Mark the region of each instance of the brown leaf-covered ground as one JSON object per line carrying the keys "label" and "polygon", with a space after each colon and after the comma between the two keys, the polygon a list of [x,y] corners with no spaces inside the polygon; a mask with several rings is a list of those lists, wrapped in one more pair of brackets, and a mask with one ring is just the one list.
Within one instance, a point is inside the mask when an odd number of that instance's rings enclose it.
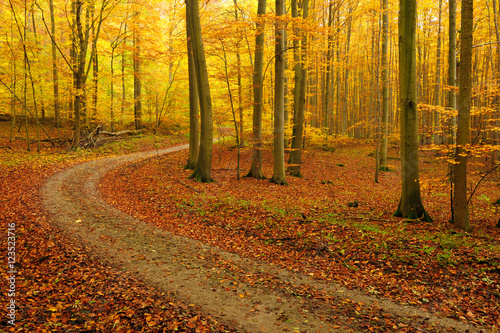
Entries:
{"label": "brown leaf-covered ground", "polygon": [[[278,264],[292,271],[301,272],[324,281],[332,281],[406,304],[416,305],[445,316],[496,330],[500,327],[500,231],[495,226],[498,216],[492,203],[500,197],[497,174],[493,173],[483,180],[471,202],[471,221],[475,231],[469,234],[454,230],[449,221],[449,184],[446,179],[447,168],[444,160],[431,151],[421,152],[422,193],[425,207],[435,222],[431,224],[392,218],[400,196],[400,176],[396,148],[391,150],[390,171],[380,173],[380,183],[374,184],[374,144],[343,141],[337,144],[335,153],[312,149],[305,152],[301,178],[288,177],[286,186],[275,185],[266,180],[248,178],[236,179],[236,150],[223,144],[214,146],[213,173],[214,183],[204,184],[188,179],[190,171],[184,169],[187,152],[176,153],[127,165],[110,172],[101,185],[101,190],[111,204],[144,221],[178,234],[185,235],[243,256]],[[490,166],[486,160],[477,158],[470,174],[471,184],[475,185]],[[321,302],[331,302],[327,295],[314,294],[314,290],[292,290],[302,296],[315,297]],[[242,150],[242,175],[250,168],[251,150],[246,148]],[[272,171],[270,150],[265,150],[264,173],[270,178]],[[248,282],[259,277],[241,275],[241,280]],[[276,289],[272,281],[258,281]]]}
{"label": "brown leaf-covered ground", "polygon": [[[380,184],[373,184],[373,144],[346,143],[338,142],[335,153],[312,150],[305,153],[303,169],[304,178],[288,178],[288,186],[276,186],[266,180],[236,179],[236,151],[223,145],[214,148],[214,184],[203,184],[187,179],[190,172],[183,169],[187,152],[178,153],[129,165],[114,171],[103,181],[101,189],[111,203],[147,222],[245,256],[280,264],[292,271],[303,272],[322,281],[336,281],[349,287],[431,309],[447,316],[497,330],[499,323],[499,232],[494,226],[498,217],[491,203],[500,197],[497,174],[490,174],[481,184],[472,201],[473,234],[465,234],[452,229],[448,223],[449,213],[448,184],[445,179],[446,167],[429,152],[422,152],[423,196],[427,210],[435,220],[434,224],[408,223],[391,217],[399,197],[399,161],[391,159],[391,172],[380,173]],[[183,304],[132,276],[107,265],[97,259],[89,248],[79,243],[50,224],[41,205],[38,191],[50,175],[73,164],[101,157],[176,144],[169,138],[160,140],[147,138],[122,141],[95,150],[70,152],[64,147],[51,147],[44,142],[38,154],[34,144],[28,153],[23,139],[8,140],[8,128],[1,126],[0,150],[2,201],[0,212],[3,230],[10,223],[16,223],[16,327],[8,326],[4,305],[0,322],[0,330],[34,332],[152,331],[183,332],[217,332],[232,331],[189,304]],[[392,325],[390,317],[378,318],[376,312],[363,310],[358,303],[336,305],[346,314],[367,330],[419,331],[416,326]],[[318,305],[308,310],[321,312],[321,305],[335,301],[328,295],[319,293],[313,287],[289,285],[286,293],[315,299]],[[239,278],[244,282],[265,284],[271,288],[285,288],[262,276],[246,276],[240,273]],[[8,300],[7,267],[4,263],[0,285],[3,300]],[[251,154],[248,148],[242,151],[242,173],[248,170]],[[267,176],[271,176],[270,152],[266,151],[264,170]],[[1,256],[7,259],[7,246],[1,246]],[[476,182],[482,175],[474,171],[471,175]],[[489,167],[485,165],[476,169],[484,173]],[[394,149],[390,156],[398,156]]]}
{"label": "brown leaf-covered ground", "polygon": [[[150,150],[156,147],[170,146],[183,139],[167,138],[156,140],[150,138],[126,140],[90,152],[81,150],[74,152],[67,151],[65,147],[52,147],[44,142],[38,154],[36,144],[27,153],[25,140],[18,138],[9,143],[6,125],[1,123],[0,154],[0,186],[2,190],[0,216],[2,231],[0,254],[2,258],[0,287],[1,291],[0,331],[33,332],[133,332],[137,331],[160,332],[225,332],[234,331],[200,312],[192,305],[179,303],[172,295],[162,293],[127,273],[108,266],[93,255],[91,249],[79,243],[50,224],[40,201],[39,190],[49,176],[73,164],[96,158],[140,150]],[[7,279],[11,275],[7,266],[7,234],[8,224],[15,223],[15,295],[16,309],[15,326],[10,325],[6,307],[11,298],[8,294],[10,289]],[[55,137],[57,132],[52,130],[51,135]]]}

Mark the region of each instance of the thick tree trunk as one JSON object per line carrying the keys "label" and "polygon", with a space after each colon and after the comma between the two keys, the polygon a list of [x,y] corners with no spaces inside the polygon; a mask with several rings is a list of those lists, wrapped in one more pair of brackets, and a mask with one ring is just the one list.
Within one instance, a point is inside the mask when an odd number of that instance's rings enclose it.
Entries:
{"label": "thick tree trunk", "polygon": [[[307,43],[307,35],[305,32],[301,38],[302,42],[300,53],[300,57],[296,55],[295,74],[294,103],[294,110],[293,129],[292,142],[290,156],[290,165],[289,169],[292,176],[301,176],[301,158],[305,109],[306,93],[307,71],[305,61],[306,61]],[[308,0],[303,0],[303,20],[307,19],[309,2]],[[294,0],[291,4],[296,6],[296,2]],[[298,48],[298,42],[297,45],[293,45]]]}
{"label": "thick tree trunk", "polygon": [[274,133],[273,156],[273,175],[271,179],[271,182],[282,185],[286,184],[284,146],[284,96],[285,68],[284,55],[285,51],[284,40],[284,22],[279,22],[285,13],[284,0],[276,0],[276,13],[277,19],[275,31],[275,86],[274,119]]}
{"label": "thick tree trunk", "polygon": [[453,219],[455,227],[470,232],[471,228],[469,221],[467,195],[467,152],[465,147],[469,142],[470,109],[471,105],[471,73],[472,53],[473,31],[473,0],[462,0],[461,21],[461,35],[459,85],[458,107],[457,136],[456,140],[457,146],[455,155],[454,176]]}
{"label": "thick tree trunk", "polygon": [[418,125],[417,102],[416,45],[417,0],[400,0],[399,25],[399,40],[400,102],[401,114],[400,118],[401,126],[400,132],[401,156],[402,192],[401,198],[399,206],[394,215],[406,218],[424,220],[430,222],[431,220],[424,208],[421,199],[419,177],[418,152]]}
{"label": "thick tree trunk", "polygon": [[255,60],[253,78],[253,92],[254,96],[253,115],[253,137],[254,143],[251,168],[246,177],[253,177],[257,179],[261,179],[265,178],[262,169],[262,121],[263,99],[263,70],[264,48],[265,37],[264,32],[264,23],[259,20],[261,16],[265,15],[266,11],[266,0],[259,0],[257,14],[259,17],[256,25],[257,33],[255,43]]}
{"label": "thick tree trunk", "polygon": [[[190,123],[190,129],[189,152],[186,168],[191,170],[195,170],[198,158],[199,150],[200,131],[199,128],[199,106],[197,82],[195,62],[193,53],[192,34],[192,26],[187,19],[186,22],[187,47],[188,57],[189,88]],[[186,18],[192,17],[191,8],[188,4],[186,7]]]}
{"label": "thick tree trunk", "polygon": [[197,164],[194,172],[192,176],[202,182],[211,182],[211,166],[213,143],[213,132],[212,107],[207,67],[205,57],[202,36],[198,2],[197,0],[186,0],[187,6],[191,6],[191,20],[193,51],[197,77],[201,124],[200,141],[200,146]]}

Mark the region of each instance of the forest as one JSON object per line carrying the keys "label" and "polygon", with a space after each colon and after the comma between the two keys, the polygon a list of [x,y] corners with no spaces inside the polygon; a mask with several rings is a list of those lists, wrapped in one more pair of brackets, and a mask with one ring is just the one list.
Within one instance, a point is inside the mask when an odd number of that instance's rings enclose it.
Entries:
{"label": "forest", "polygon": [[129,0],[2,0],[0,6],[0,149],[3,241],[2,306],[6,311],[0,323],[8,331],[295,332],[385,332],[498,331],[500,327],[500,154],[500,2],[496,0],[397,1],[321,0],[179,0],[157,1]]}

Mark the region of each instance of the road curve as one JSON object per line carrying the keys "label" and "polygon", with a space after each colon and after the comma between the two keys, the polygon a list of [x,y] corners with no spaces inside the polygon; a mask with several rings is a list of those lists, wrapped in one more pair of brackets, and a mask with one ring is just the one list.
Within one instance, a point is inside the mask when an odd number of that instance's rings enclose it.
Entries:
{"label": "road curve", "polygon": [[[343,317],[342,311],[331,309],[326,305],[311,305],[312,300],[298,296],[293,293],[284,293],[281,288],[269,289],[257,283],[249,284],[234,280],[224,266],[231,265],[241,272],[271,276],[279,283],[290,286],[308,285],[323,292],[341,302],[358,302],[370,307],[380,308],[382,312],[398,318],[402,322],[419,322],[438,331],[452,330],[473,332],[478,330],[466,324],[434,315],[414,307],[404,306],[355,291],[345,289],[335,284],[327,284],[297,273],[293,273],[276,266],[240,257],[191,239],[166,232],[129,216],[106,204],[98,192],[97,186],[100,178],[110,170],[123,164],[187,149],[188,144],[156,151],[135,153],[123,156],[105,158],[77,165],[52,176],[44,185],[41,191],[43,203],[49,213],[51,222],[88,246],[103,260],[118,268],[135,273],[138,277],[162,290],[173,292],[183,303],[196,305],[205,313],[243,332],[343,332],[364,330]],[[309,311],[311,306],[319,311]]]}

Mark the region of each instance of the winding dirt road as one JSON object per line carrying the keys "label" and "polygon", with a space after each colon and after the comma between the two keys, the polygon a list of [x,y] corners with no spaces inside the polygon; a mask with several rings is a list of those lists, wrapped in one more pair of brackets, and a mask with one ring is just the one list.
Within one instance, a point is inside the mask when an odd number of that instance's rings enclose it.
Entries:
{"label": "winding dirt road", "polygon": [[[326,284],[307,276],[285,270],[279,267],[241,257],[184,237],[177,236],[161,230],[129,216],[106,204],[99,194],[97,188],[98,181],[108,171],[122,164],[186,149],[186,145],[155,151],[102,159],[78,165],[63,171],[50,178],[42,189],[43,203],[50,214],[52,222],[71,236],[90,246],[98,256],[111,265],[134,273],[140,278],[162,290],[174,292],[181,301],[198,306],[206,313],[243,332],[329,332],[366,331],[366,322],[362,325],[346,317],[343,311],[313,299],[299,296],[292,292],[282,292],[288,288],[269,288],[257,283],[250,284],[237,279],[233,272],[237,271],[241,277],[247,274],[260,274],[283,286],[297,286],[306,285],[335,299],[339,304],[356,303],[394,319],[402,326],[392,327],[396,331],[406,323],[418,324],[430,331],[444,331],[450,330],[474,332],[479,330],[464,323],[435,315],[414,307],[399,305],[393,302],[331,284]],[[227,270],[228,264],[233,269]]]}

